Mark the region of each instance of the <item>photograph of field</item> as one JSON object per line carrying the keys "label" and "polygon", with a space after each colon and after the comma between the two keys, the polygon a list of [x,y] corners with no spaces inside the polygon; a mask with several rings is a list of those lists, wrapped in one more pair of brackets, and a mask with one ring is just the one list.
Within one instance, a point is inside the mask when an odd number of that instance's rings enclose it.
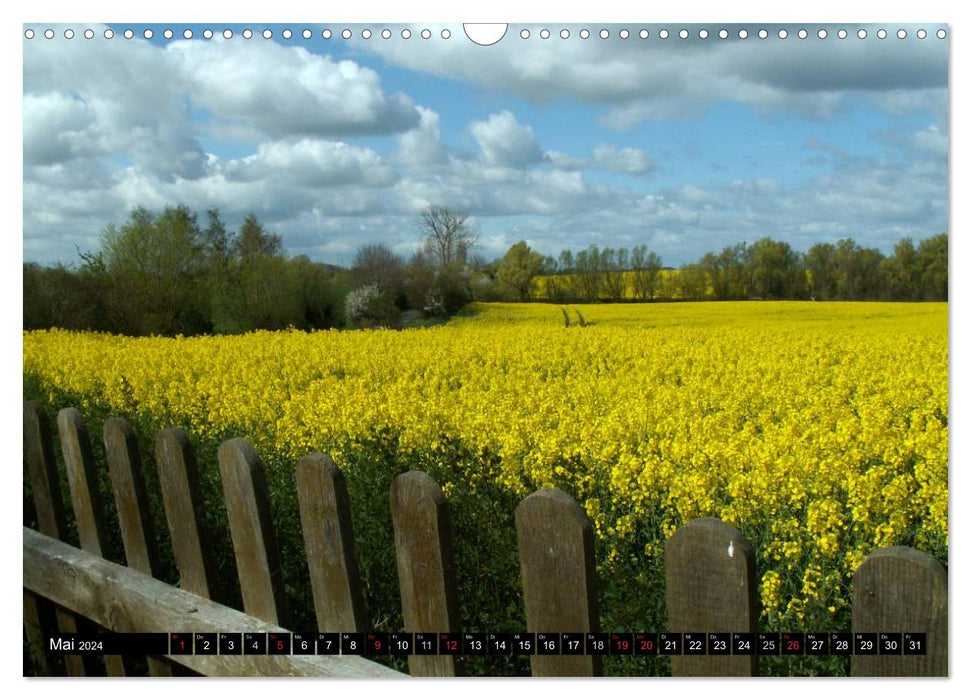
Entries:
{"label": "photograph of field", "polygon": [[[947,25],[548,25],[510,25],[498,44],[477,46],[458,25],[24,25],[24,675],[227,675],[720,676],[947,675],[949,406]],[[198,633],[220,645],[220,654],[45,654],[46,634],[71,632]],[[223,653],[221,633],[264,634],[262,660]],[[438,634],[439,653],[423,656],[417,633]],[[686,88],[681,77],[704,74],[704,86]],[[272,655],[280,632],[293,652]],[[318,654],[295,651],[311,637]]]}

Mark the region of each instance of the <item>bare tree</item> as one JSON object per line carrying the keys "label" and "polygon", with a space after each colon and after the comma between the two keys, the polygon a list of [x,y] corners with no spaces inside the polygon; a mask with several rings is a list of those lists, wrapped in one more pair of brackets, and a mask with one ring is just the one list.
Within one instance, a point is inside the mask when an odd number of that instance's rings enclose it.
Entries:
{"label": "bare tree", "polygon": [[362,245],[355,255],[352,270],[354,282],[360,286],[375,285],[383,290],[388,289],[396,293],[401,289],[404,269],[404,262],[401,257],[384,243]]}
{"label": "bare tree", "polygon": [[469,214],[454,211],[446,207],[433,205],[421,211],[417,226],[424,238],[426,248],[440,266],[466,262],[469,252],[478,242],[478,236],[467,223]]}

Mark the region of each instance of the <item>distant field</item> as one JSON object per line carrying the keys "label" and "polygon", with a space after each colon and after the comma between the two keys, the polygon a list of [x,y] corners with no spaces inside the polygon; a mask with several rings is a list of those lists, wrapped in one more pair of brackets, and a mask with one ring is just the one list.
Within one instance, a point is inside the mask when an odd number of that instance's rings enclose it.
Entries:
{"label": "distant field", "polygon": [[[688,519],[713,515],[736,526],[753,542],[758,558],[764,629],[840,629],[847,624],[849,576],[875,547],[904,543],[926,550],[947,566],[948,380],[947,304],[728,302],[602,305],[476,304],[444,326],[410,331],[259,332],[241,336],[164,339],[33,331],[23,334],[25,391],[56,407],[73,400],[83,410],[129,415],[145,431],[181,424],[200,442],[246,434],[277,471],[311,450],[329,451],[363,489],[407,468],[426,468],[459,504],[509,496],[510,503],[539,487],[558,486],[583,504],[596,530],[605,622],[655,630],[663,621],[656,605],[643,604],[645,586],[655,585],[663,540]],[[475,614],[482,624],[504,619],[501,613]]]}

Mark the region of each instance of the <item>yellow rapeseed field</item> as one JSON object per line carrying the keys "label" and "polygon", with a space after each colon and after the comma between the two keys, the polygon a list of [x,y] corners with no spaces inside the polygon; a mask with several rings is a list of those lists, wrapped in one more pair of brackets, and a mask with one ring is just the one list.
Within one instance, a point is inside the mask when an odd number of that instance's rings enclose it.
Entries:
{"label": "yellow rapeseed field", "polygon": [[588,512],[605,553],[601,566],[608,567],[635,539],[644,559],[660,556],[663,539],[688,519],[712,515],[736,526],[750,538],[759,554],[763,616],[768,622],[796,624],[846,610],[848,578],[870,550],[890,544],[913,544],[946,561],[948,525],[948,337],[946,304],[730,302],[723,303],[591,305],[477,304],[444,326],[406,331],[259,332],[240,336],[184,338],[135,338],[57,331],[24,333],[24,371],[51,396],[76,396],[81,410],[95,406],[131,416],[149,416],[155,426],[180,425],[207,439],[246,435],[257,447],[293,459],[313,450],[331,451],[336,460],[382,430],[398,435],[400,449],[430,452],[458,442],[491,468],[469,467],[445,492],[489,478],[524,496],[534,488],[556,485],[569,491]]}

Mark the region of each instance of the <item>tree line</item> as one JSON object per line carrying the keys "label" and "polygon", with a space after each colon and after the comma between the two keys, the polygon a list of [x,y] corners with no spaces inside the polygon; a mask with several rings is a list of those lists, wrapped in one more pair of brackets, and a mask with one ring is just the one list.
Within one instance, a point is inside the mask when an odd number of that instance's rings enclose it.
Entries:
{"label": "tree line", "polygon": [[304,256],[286,257],[280,237],[267,232],[254,214],[246,217],[237,233],[228,231],[217,210],[206,211],[204,225],[186,206],[176,206],[156,214],[137,207],[122,226],[109,225],[102,234],[98,251],[80,254],[80,264],[73,267],[24,264],[24,327],[98,330],[133,335],[163,335],[243,332],[260,328],[325,327],[337,321],[342,293],[331,269]]}
{"label": "tree line", "polygon": [[496,266],[496,277],[517,300],[540,299],[557,302],[582,301],[734,300],[761,299],[875,301],[946,301],[948,297],[948,234],[942,233],[914,243],[909,237],[898,242],[888,257],[875,248],[864,248],[849,238],[833,243],[817,243],[804,253],[795,252],[788,243],[765,237],[750,245],[742,243],[726,247],[719,253],[707,252],[696,262],[684,264],[677,269],[662,266],[661,258],[642,244],[629,249],[591,246],[576,253],[566,249],[555,258],[539,254],[522,241],[514,245]]}
{"label": "tree line", "polygon": [[925,301],[947,299],[947,235],[943,233],[915,243],[909,237],[899,241],[889,257],[846,238],[835,244],[818,243],[802,254],[771,238],[730,246],[675,269],[663,266],[660,256],[642,244],[629,249],[591,246],[579,251],[564,250],[556,257],[544,256],[521,240],[492,263],[472,253],[479,239],[466,214],[434,205],[420,212],[414,225],[423,245],[407,259],[382,243],[360,246],[349,269],[312,261],[306,256],[288,256],[278,235],[268,232],[254,214],[246,216],[237,232],[228,230],[217,209],[208,210],[201,218],[182,204],[156,213],[136,207],[122,226],[109,225],[102,233],[98,251],[82,253],[74,266],[23,263],[24,329],[62,328],[139,335],[239,333],[258,329],[368,327],[396,327],[450,315],[472,300],[543,300],[555,302],[774,299]]}
{"label": "tree line", "polygon": [[421,213],[417,226],[425,244],[407,262],[383,244],[359,248],[351,270],[312,261],[306,256],[288,257],[280,237],[267,231],[254,213],[246,216],[237,232],[229,231],[217,210],[208,210],[202,218],[181,204],[156,213],[136,207],[122,226],[109,225],[102,233],[98,250],[81,254],[75,266],[23,263],[24,329],[58,328],[101,331],[131,335],[178,335],[239,333],[260,329],[310,329],[399,325],[403,314],[424,318],[450,314],[472,299],[471,266],[470,252],[477,240],[465,216],[442,207],[430,207]]}

